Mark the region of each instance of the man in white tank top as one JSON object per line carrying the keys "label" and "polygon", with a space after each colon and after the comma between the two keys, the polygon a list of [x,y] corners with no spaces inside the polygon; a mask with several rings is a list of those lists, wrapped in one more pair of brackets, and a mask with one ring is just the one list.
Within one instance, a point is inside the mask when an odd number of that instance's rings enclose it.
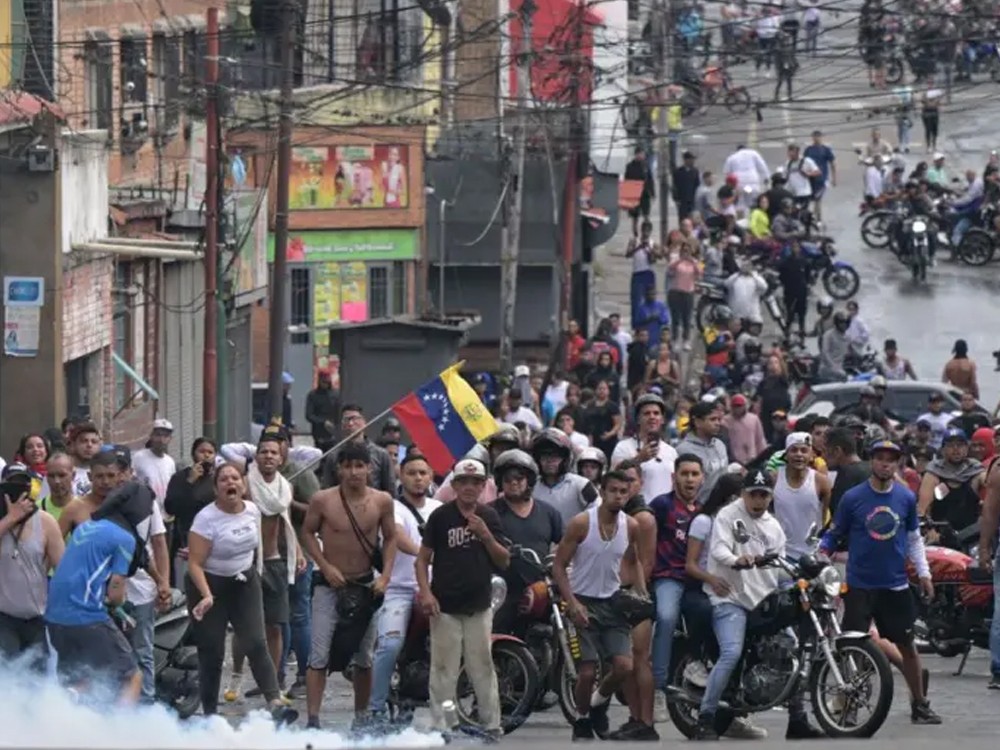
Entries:
{"label": "man in white tank top", "polygon": [[830,503],[831,489],[829,478],[809,467],[813,457],[811,434],[803,432],[793,432],[786,438],[785,465],[776,469],[773,506],[774,514],[786,535],[786,555],[795,560],[812,551],[807,540],[814,524],[817,531],[822,527],[826,519]]}
{"label": "man in white tank top", "polygon": [[[604,739],[609,733],[608,706],[610,698],[632,669],[632,662],[629,625],[620,607],[613,606],[620,587],[620,569],[626,554],[638,565],[634,547],[638,532],[638,522],[623,512],[630,490],[629,476],[619,471],[610,471],[602,476],[602,500],[571,519],[557,550],[553,570],[553,577],[567,606],[567,612],[578,628],[581,652],[575,694],[578,715],[573,728],[573,740],[593,739],[595,734]],[[598,662],[611,664],[610,670],[598,688],[593,691]],[[639,580],[643,572],[635,570],[633,580]]]}

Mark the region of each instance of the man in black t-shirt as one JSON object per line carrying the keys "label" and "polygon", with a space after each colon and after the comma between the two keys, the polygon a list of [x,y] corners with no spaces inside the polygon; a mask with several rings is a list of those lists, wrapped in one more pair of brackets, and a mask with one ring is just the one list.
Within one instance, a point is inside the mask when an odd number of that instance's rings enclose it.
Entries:
{"label": "man in black t-shirt", "polygon": [[859,457],[854,432],[848,427],[836,427],[826,434],[826,459],[829,472],[837,472],[831,491],[830,508],[831,520],[835,513],[838,503],[846,491],[867,481],[871,474],[870,464]]}
{"label": "man in black t-shirt", "polygon": [[[480,721],[486,732],[497,737],[501,736],[498,686],[491,655],[492,612],[491,607],[491,580],[494,569],[507,569],[510,559],[509,551],[498,539],[502,537],[501,523],[496,511],[479,503],[486,481],[485,465],[473,459],[463,459],[455,465],[452,475],[452,487],[457,495],[455,501],[438,508],[428,518],[416,564],[416,575],[421,606],[430,619],[431,672],[429,681],[430,705],[434,728],[443,731],[451,730],[441,709],[443,702],[454,700],[459,672],[463,662],[476,693]],[[431,583],[429,568],[433,562],[435,575]]]}

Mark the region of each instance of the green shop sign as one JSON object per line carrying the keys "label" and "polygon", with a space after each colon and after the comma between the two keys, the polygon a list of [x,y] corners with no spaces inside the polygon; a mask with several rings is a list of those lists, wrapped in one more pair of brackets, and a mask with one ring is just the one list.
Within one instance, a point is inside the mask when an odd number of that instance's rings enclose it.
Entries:
{"label": "green shop sign", "polygon": [[[372,229],[368,230],[310,230],[289,232],[287,258],[289,262],[371,261],[388,260],[411,260],[417,258],[417,229]],[[268,261],[274,261],[274,233],[268,233]]]}

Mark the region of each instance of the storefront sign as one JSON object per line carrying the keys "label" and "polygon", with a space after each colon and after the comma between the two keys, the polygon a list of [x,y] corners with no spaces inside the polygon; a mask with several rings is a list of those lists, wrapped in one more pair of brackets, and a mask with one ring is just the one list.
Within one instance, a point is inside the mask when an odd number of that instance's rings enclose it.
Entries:
{"label": "storefront sign", "polygon": [[39,307],[43,305],[44,279],[40,277],[26,277],[4,276],[4,304],[8,306],[18,306],[22,307],[29,306]]}
{"label": "storefront sign", "polygon": [[406,209],[409,205],[409,166],[407,145],[359,144],[352,145],[293,148],[290,182],[290,209],[297,210],[366,209]]}
{"label": "storefront sign", "polygon": [[[288,262],[330,262],[400,260],[414,260],[417,256],[417,229],[364,229],[360,230],[310,230],[290,233],[287,254]],[[268,259],[273,262],[274,252],[274,237],[272,233],[268,240]]]}
{"label": "storefront sign", "polygon": [[41,308],[36,306],[13,306],[7,305],[4,309],[4,355],[12,357],[38,357],[40,334],[40,316]]}

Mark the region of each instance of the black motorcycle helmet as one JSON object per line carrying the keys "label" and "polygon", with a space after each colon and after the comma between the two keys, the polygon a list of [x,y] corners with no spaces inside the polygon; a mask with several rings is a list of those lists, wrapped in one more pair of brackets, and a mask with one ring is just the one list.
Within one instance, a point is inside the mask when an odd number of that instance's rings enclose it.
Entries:
{"label": "black motorcycle helmet", "polygon": [[559,474],[562,475],[569,471],[571,458],[573,454],[571,441],[565,433],[556,428],[550,427],[540,431],[531,439],[530,453],[535,462],[540,464],[542,456],[554,454],[560,456]]}
{"label": "black motorcycle helmet", "polygon": [[837,311],[833,317],[833,322],[835,327],[842,332],[847,330],[850,324],[850,319],[846,312],[842,311]]}
{"label": "black motorcycle helmet", "polygon": [[539,470],[535,460],[525,451],[518,449],[511,449],[499,455],[494,463],[493,470],[493,477],[498,491],[502,491],[503,478],[506,471],[516,468],[527,473],[529,489],[534,487],[537,482]]}
{"label": "black motorcycle helmet", "polygon": [[726,305],[719,305],[713,308],[711,315],[711,322],[716,325],[727,325],[734,317],[732,310]]}

